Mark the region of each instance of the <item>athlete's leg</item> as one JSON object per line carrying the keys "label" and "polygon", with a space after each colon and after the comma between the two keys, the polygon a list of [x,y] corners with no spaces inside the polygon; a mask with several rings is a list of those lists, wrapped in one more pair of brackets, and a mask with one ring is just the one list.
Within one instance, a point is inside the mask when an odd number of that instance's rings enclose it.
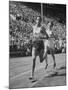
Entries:
{"label": "athlete's leg", "polygon": [[37,57],[36,52],[36,48],[34,46],[32,49],[32,57],[33,61],[32,70],[32,79],[34,76],[34,74],[36,62],[36,55]]}
{"label": "athlete's leg", "polygon": [[44,53],[43,57],[45,60],[46,64],[45,69],[47,69],[48,63],[47,58],[47,54],[48,46],[47,48],[48,42],[49,41],[45,41],[44,44]]}
{"label": "athlete's leg", "polygon": [[51,54],[53,58],[54,64],[54,69],[56,67],[56,63],[55,59],[54,50],[51,50]]}

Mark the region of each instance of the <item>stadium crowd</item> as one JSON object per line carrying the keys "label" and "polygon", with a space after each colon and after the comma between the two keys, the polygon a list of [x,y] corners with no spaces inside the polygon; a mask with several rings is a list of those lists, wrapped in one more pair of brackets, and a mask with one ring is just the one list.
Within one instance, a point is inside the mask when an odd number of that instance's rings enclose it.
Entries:
{"label": "stadium crowd", "polygon": [[[23,5],[24,6],[19,5],[15,3],[11,3],[10,1],[9,6],[10,6],[9,15],[9,39],[10,53],[12,52],[21,51],[26,54],[23,55],[27,55],[31,53],[31,46],[32,48],[31,40],[32,28],[31,24],[35,24],[35,22],[36,16],[40,15],[39,13],[34,11],[35,10],[30,9]],[[66,52],[66,25],[61,23],[60,23],[54,19],[53,20],[53,25],[52,29],[55,37],[54,40],[55,46],[55,50],[56,52],[59,51],[63,53]],[[46,27],[48,20],[50,21],[50,19],[45,20],[47,19],[46,18],[44,15],[44,24]]]}

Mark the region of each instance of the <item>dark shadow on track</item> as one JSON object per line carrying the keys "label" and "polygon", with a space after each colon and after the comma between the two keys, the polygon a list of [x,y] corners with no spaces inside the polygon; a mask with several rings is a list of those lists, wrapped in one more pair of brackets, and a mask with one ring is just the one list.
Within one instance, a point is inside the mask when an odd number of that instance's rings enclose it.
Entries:
{"label": "dark shadow on track", "polygon": [[65,69],[66,69],[66,66],[63,66],[58,69],[58,70]]}
{"label": "dark shadow on track", "polygon": [[67,67],[63,66],[61,67],[57,70],[57,71],[53,73],[46,77],[50,77],[61,76],[66,76],[66,68]]}

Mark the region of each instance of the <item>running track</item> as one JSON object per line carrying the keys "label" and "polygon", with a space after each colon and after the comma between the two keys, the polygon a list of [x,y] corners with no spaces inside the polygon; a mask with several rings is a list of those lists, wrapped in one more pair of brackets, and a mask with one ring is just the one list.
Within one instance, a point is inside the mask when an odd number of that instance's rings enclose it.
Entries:
{"label": "running track", "polygon": [[51,55],[48,55],[48,66],[47,70],[44,69],[46,64],[45,65],[45,61],[44,60],[42,64],[41,62],[40,64],[38,56],[37,59],[35,73],[36,80],[32,81],[33,80],[29,80],[30,75],[31,76],[32,63],[32,59],[33,58],[29,57],[13,58],[9,59],[9,88],[13,89],[20,88],[26,88],[35,87],[39,87],[43,86],[43,87],[47,86],[45,87],[52,86],[57,86],[66,85],[66,54],[57,54],[55,55],[56,59],[56,63],[57,65],[56,69],[53,69],[53,61]]}

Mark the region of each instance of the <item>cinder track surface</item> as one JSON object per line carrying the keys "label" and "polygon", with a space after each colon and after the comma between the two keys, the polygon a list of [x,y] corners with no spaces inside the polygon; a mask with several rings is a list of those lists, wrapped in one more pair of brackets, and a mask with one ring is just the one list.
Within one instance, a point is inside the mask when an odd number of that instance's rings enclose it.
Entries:
{"label": "cinder track surface", "polygon": [[32,59],[33,58],[29,57],[13,58],[9,59],[9,88],[13,89],[20,88],[24,88],[39,87],[44,87],[53,86],[57,86],[66,85],[66,54],[55,54],[56,61],[57,67],[56,65],[56,69],[53,69],[53,60],[51,56],[52,55],[48,55],[48,67],[45,71],[45,66],[46,64],[44,60],[43,63],[40,63],[39,61],[39,57],[37,57],[36,64],[35,75],[36,79],[34,80],[29,80],[29,79],[31,75],[32,63]]}

